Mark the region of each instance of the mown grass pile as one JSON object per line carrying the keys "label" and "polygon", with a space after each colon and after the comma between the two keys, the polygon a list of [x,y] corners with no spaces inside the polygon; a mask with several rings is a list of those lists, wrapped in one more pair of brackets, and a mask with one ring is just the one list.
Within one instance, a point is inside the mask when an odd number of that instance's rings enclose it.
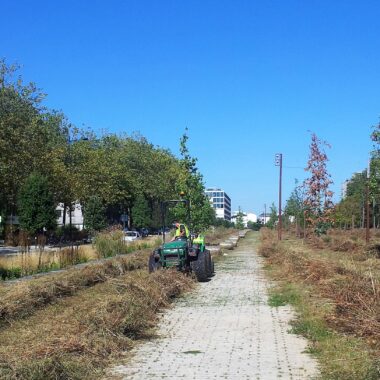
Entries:
{"label": "mown grass pile", "polygon": [[[104,369],[114,360],[121,357],[138,339],[151,336],[154,332],[158,312],[169,305],[173,298],[192,288],[195,284],[192,278],[174,270],[164,270],[148,275],[147,262],[151,249],[141,249],[132,253],[88,263],[81,267],[74,267],[62,272],[16,282],[0,284],[0,379],[38,380],[53,379],[93,379],[102,377]],[[115,256],[117,252],[115,246],[111,256]]]}
{"label": "mown grass pile", "polygon": [[30,318],[14,321],[8,328],[0,330],[0,338],[2,343],[0,347],[0,379],[93,379],[98,377],[111,360],[121,356],[123,351],[131,347],[132,341],[152,334],[152,329],[155,325],[157,312],[168,305],[172,298],[191,288],[193,280],[175,271],[164,271],[148,275],[145,270],[136,270],[79,292],[73,296],[37,311]]}
{"label": "mown grass pile", "polygon": [[0,287],[0,326],[17,318],[23,318],[32,314],[39,308],[55,302],[63,297],[72,296],[77,292],[121,275],[129,271],[145,268],[151,250],[145,250],[138,253],[112,259],[88,265],[82,268],[72,268],[64,272],[40,278],[20,282],[10,285],[4,285]]}
{"label": "mown grass pile", "polygon": [[380,377],[380,363],[377,359],[380,353],[380,260],[367,250],[362,240],[361,232],[344,234],[341,230],[323,237],[310,237],[303,241],[287,236],[283,242],[277,242],[276,232],[262,228],[259,252],[266,258],[273,277],[281,281],[281,285],[273,291],[270,302],[278,303],[282,300],[295,305],[301,316],[295,323],[294,330],[308,337],[312,341],[311,350],[318,354],[321,363],[323,378],[340,379],[376,379]]}

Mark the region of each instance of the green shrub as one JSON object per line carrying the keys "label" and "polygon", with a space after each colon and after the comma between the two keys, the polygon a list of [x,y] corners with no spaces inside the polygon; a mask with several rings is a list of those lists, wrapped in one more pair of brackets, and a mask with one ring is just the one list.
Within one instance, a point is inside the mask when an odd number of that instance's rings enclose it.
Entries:
{"label": "green shrub", "polygon": [[100,257],[105,258],[114,256],[120,254],[128,253],[128,246],[124,243],[123,238],[123,232],[118,230],[113,230],[115,231],[101,233],[97,234],[95,239],[95,243],[96,249]]}
{"label": "green shrub", "polygon": [[22,277],[22,269],[19,267],[9,268],[11,269],[0,267],[0,277],[2,280],[6,280],[15,279]]}

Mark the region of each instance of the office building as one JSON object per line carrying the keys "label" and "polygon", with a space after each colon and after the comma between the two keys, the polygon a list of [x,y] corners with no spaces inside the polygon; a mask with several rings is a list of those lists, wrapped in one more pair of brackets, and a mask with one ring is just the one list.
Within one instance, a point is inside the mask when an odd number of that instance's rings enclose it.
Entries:
{"label": "office building", "polygon": [[219,188],[208,188],[205,193],[210,200],[212,206],[215,210],[216,216],[218,218],[224,219],[231,222],[231,200],[225,191]]}

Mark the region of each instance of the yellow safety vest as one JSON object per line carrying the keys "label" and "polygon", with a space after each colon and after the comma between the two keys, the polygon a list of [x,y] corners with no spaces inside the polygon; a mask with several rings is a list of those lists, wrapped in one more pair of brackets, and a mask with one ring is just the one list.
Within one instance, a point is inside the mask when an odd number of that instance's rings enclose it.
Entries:
{"label": "yellow safety vest", "polygon": [[193,243],[196,244],[203,244],[203,245],[205,244],[205,240],[204,236],[200,235],[199,234],[197,238],[193,239]]}
{"label": "yellow safety vest", "polygon": [[186,225],[184,224],[180,224],[178,228],[176,229],[175,233],[175,237],[177,237],[181,236],[181,227],[182,225],[185,229],[185,237],[188,238],[190,237],[190,234],[188,229]]}

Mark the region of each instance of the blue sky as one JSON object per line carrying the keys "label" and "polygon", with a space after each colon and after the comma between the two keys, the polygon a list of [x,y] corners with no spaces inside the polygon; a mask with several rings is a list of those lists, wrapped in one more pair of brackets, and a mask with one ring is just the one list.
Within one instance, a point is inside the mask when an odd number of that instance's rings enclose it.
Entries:
{"label": "blue sky", "polygon": [[23,65],[22,74],[25,79],[35,81],[48,95],[46,103],[49,107],[63,110],[71,122],[79,126],[89,126],[99,133],[103,131],[120,133],[138,131],[153,143],[170,149],[178,155],[179,139],[185,128],[189,129],[191,153],[199,159],[199,166],[207,185],[221,187],[231,195],[234,210],[239,206],[248,211],[262,212],[264,203],[277,202],[278,168],[274,166],[274,154],[281,151],[284,156],[284,199],[289,195],[294,186],[294,178],[304,179],[311,130],[331,144],[329,168],[334,181],[333,190],[339,195],[341,182],[366,166],[371,145],[369,137],[371,126],[378,123],[380,114],[380,35],[379,31],[380,1],[321,0],[243,1],[142,1],[100,0],[62,1],[21,1],[1,0],[0,56]]}

